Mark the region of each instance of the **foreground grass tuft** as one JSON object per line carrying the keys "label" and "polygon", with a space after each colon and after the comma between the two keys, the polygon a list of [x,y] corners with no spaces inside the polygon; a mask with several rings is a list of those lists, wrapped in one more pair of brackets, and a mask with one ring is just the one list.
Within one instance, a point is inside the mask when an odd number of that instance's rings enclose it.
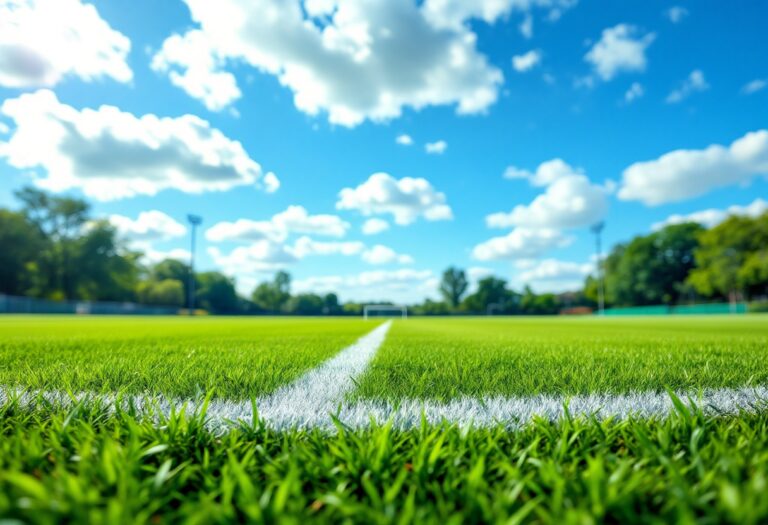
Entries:
{"label": "foreground grass tuft", "polygon": [[320,432],[274,432],[259,423],[217,435],[204,428],[204,415],[174,414],[167,418],[138,418],[127,412],[110,413],[92,402],[67,409],[52,406],[28,412],[11,400],[0,407],[0,517],[38,523],[54,523],[66,520],[95,523],[216,523],[252,520],[268,522],[343,521],[362,523],[461,523],[466,521],[556,523],[588,523],[596,521],[627,523],[709,522],[756,523],[768,520],[768,415],[763,413],[717,418],[687,408],[664,420],[599,421],[566,419],[557,423],[537,421],[514,433],[500,428],[468,431],[444,425],[397,433],[385,425],[363,431],[349,431],[340,425],[334,435]]}

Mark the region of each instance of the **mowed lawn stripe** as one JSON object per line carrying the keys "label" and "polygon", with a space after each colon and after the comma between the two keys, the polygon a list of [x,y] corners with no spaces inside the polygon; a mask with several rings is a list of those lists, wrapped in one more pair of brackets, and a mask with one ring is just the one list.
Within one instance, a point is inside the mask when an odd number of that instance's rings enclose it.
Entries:
{"label": "mowed lawn stripe", "polygon": [[446,401],[459,398],[526,397],[541,394],[561,396],[611,393],[683,391],[768,384],[768,315],[743,316],[653,317],[625,319],[611,318],[416,318],[394,324],[389,336],[361,381],[354,399],[375,399],[396,402],[403,399]]}
{"label": "mowed lawn stripe", "polygon": [[0,320],[0,384],[39,390],[160,395],[172,398],[192,398],[201,393],[213,392],[214,397],[232,400],[246,400],[266,395],[287,384],[334,355],[371,330],[372,324],[356,319],[280,318],[268,317],[215,317],[208,318],[156,317],[2,316]]}

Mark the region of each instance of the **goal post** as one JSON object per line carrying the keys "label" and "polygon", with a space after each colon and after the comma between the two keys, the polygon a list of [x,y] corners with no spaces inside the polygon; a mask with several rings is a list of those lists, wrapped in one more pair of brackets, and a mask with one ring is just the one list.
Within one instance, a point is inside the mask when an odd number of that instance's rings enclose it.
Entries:
{"label": "goal post", "polygon": [[408,313],[407,306],[403,305],[364,305],[363,310],[363,314],[364,320],[368,320],[371,313],[392,312],[399,312],[401,319],[407,319]]}

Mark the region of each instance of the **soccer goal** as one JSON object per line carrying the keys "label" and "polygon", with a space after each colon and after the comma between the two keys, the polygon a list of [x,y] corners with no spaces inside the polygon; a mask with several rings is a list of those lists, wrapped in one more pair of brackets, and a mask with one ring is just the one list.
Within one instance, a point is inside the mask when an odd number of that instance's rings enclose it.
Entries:
{"label": "soccer goal", "polygon": [[368,320],[369,317],[373,314],[375,315],[388,312],[399,312],[399,314],[402,319],[408,318],[407,307],[403,305],[364,305],[363,312],[364,320]]}

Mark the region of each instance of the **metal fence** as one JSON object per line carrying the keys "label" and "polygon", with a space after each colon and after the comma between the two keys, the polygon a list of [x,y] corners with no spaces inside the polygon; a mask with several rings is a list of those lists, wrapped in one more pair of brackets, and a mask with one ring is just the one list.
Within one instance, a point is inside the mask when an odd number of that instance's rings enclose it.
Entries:
{"label": "metal fence", "polygon": [[58,301],[26,297],[12,296],[0,294],[0,313],[60,314],[129,315],[175,315],[179,313],[179,308],[171,307],[153,306],[127,302],[64,301]]}
{"label": "metal fence", "polygon": [[743,314],[748,312],[748,304],[744,302],[736,303],[714,303],[683,305],[670,306],[664,305],[659,305],[606,309],[604,313],[607,316],[655,315],[695,315],[718,314]]}

